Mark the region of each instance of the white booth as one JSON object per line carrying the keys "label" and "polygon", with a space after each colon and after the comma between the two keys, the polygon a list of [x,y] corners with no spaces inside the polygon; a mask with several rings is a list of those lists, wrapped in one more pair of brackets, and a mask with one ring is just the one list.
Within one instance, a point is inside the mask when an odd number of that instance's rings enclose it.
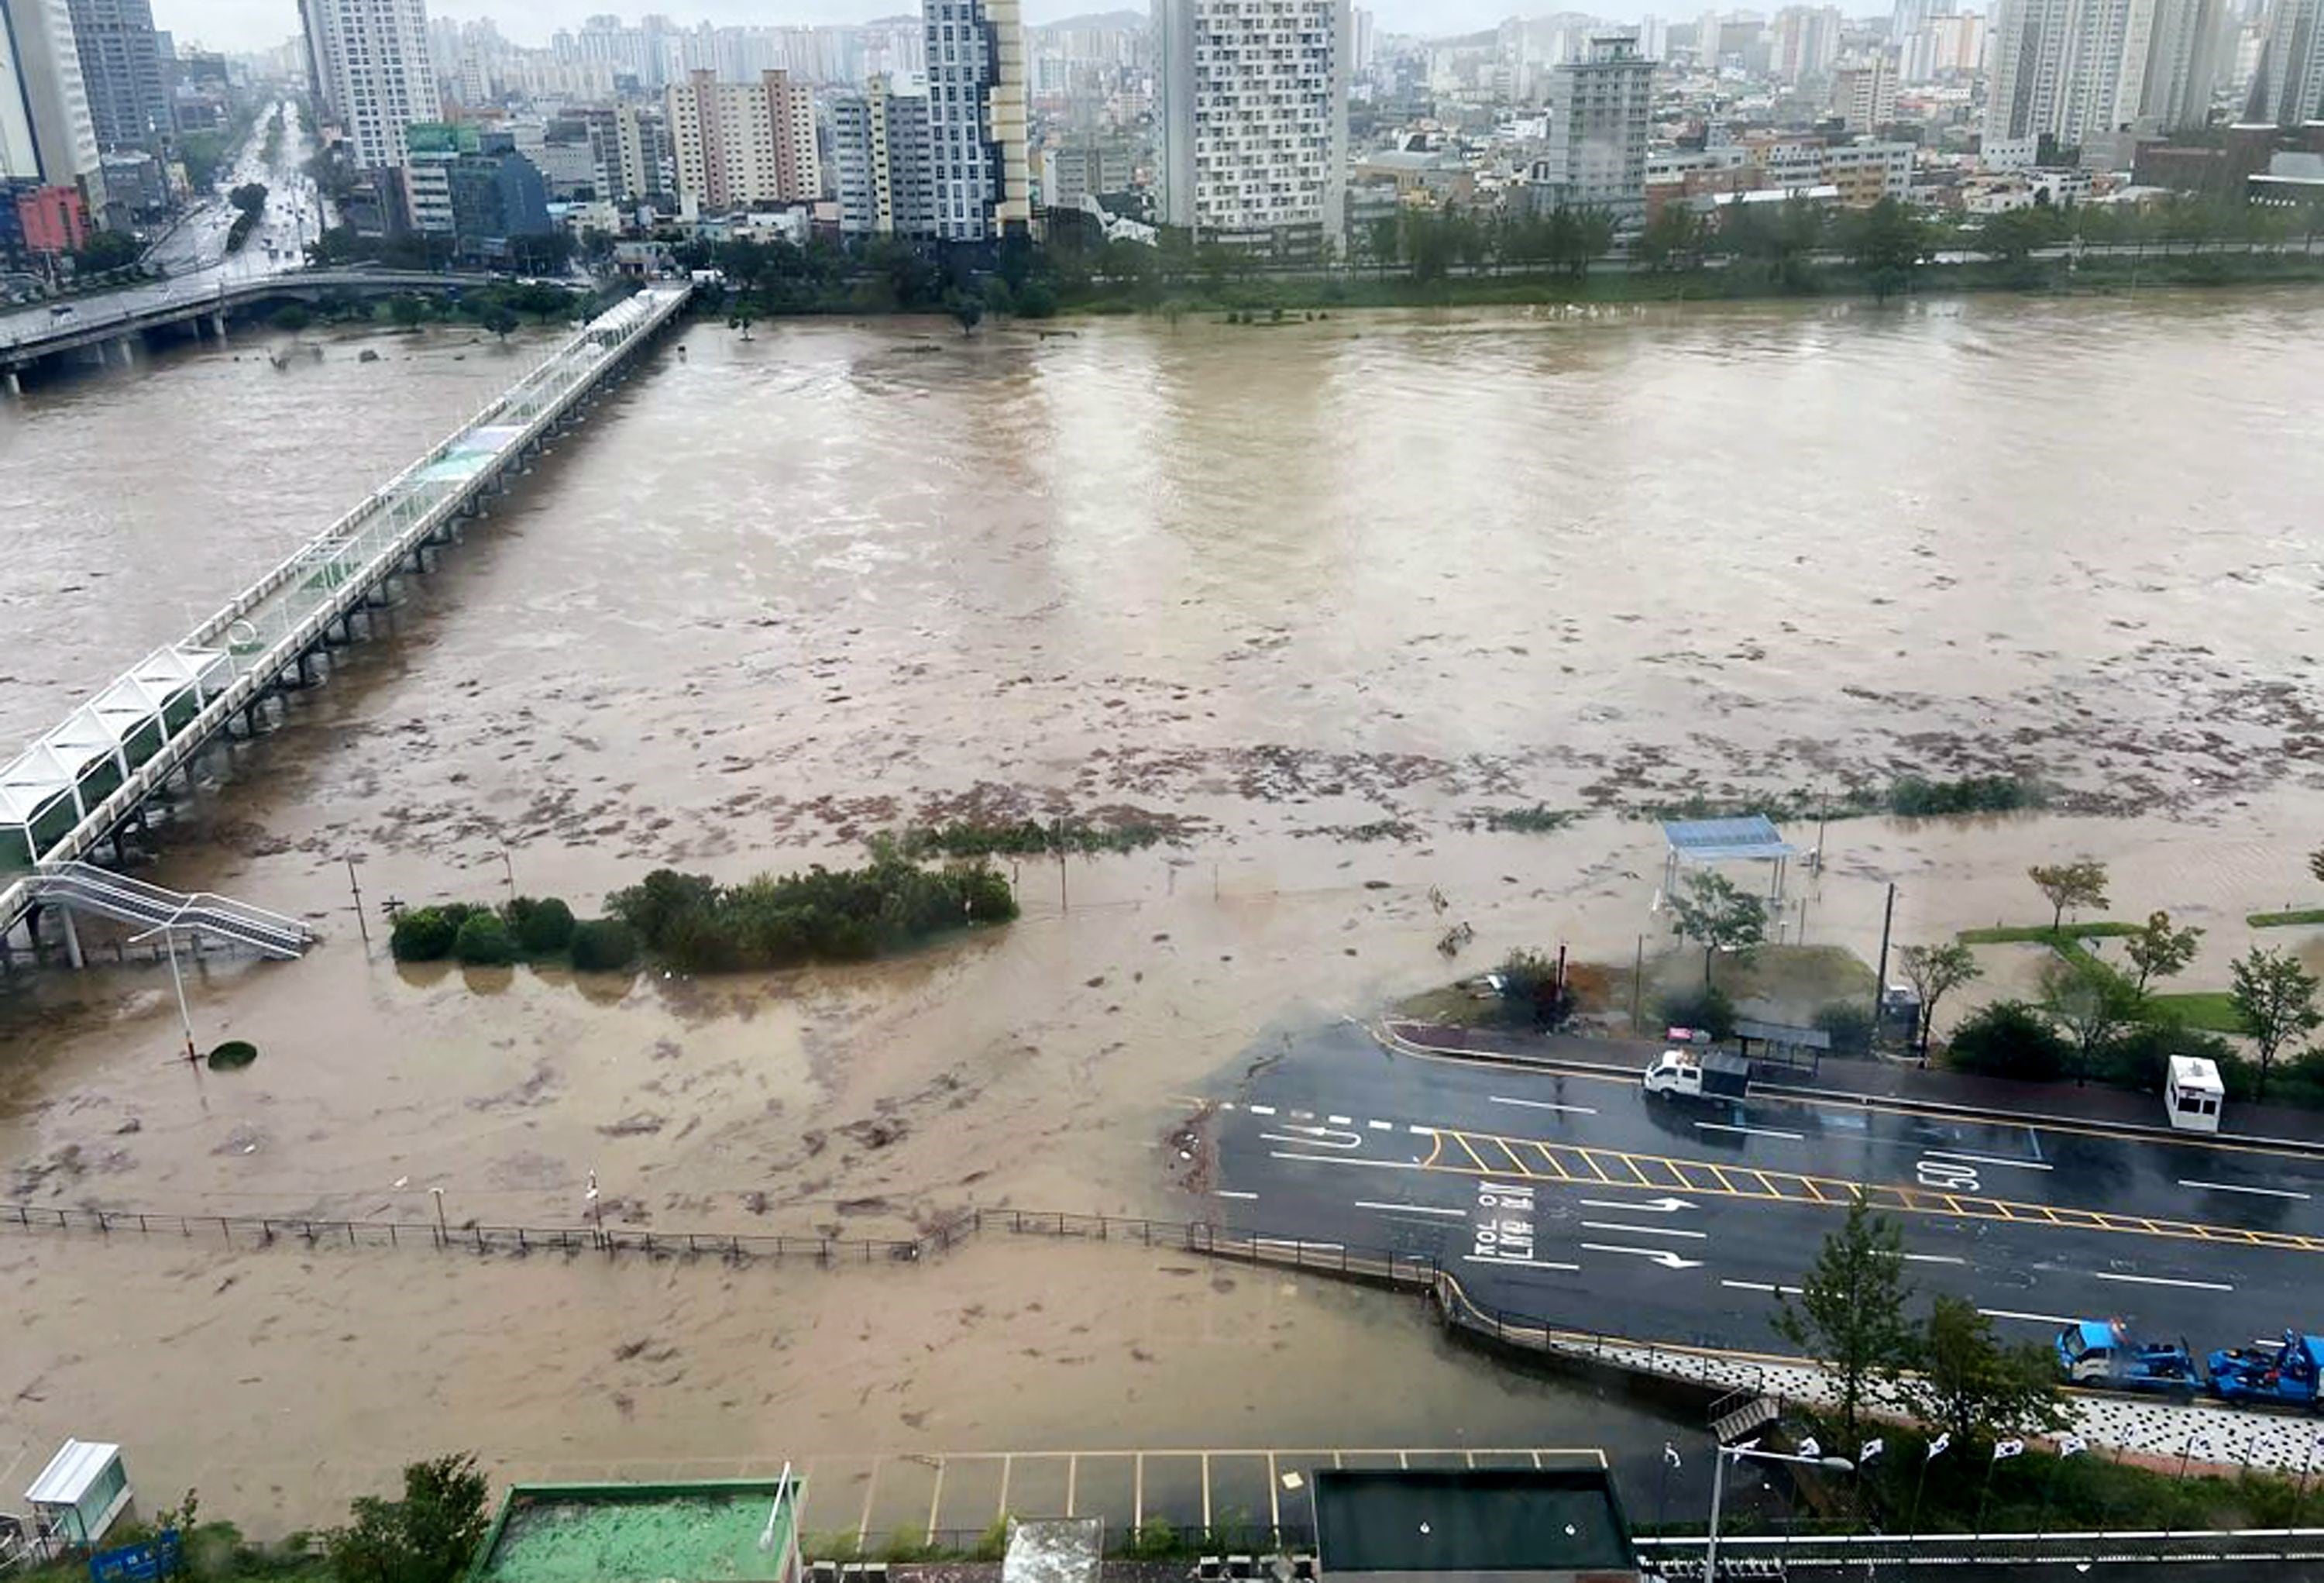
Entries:
{"label": "white booth", "polygon": [[2170,1070],[2165,1097],[2168,1117],[2173,1128],[2204,1132],[2218,1131],[2225,1090],[2216,1062],[2207,1058],[2175,1056],[2170,1057]]}
{"label": "white booth", "polygon": [[133,1495],[115,1444],[67,1440],[26,1493],[41,1538],[53,1543],[93,1547],[129,1503]]}

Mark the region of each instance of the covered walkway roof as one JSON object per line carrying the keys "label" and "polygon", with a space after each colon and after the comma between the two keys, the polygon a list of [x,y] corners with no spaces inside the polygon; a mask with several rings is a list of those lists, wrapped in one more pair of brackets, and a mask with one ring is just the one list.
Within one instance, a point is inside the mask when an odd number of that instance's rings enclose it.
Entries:
{"label": "covered walkway roof", "polygon": [[1794,848],[1782,838],[1775,824],[1762,814],[1736,818],[1665,821],[1662,828],[1671,856],[1680,861],[1697,864],[1735,860],[1778,861],[1794,854]]}

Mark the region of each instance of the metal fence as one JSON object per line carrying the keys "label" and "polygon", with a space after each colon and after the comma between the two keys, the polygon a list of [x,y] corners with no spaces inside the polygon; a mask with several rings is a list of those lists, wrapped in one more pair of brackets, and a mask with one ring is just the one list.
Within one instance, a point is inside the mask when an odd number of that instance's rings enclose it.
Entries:
{"label": "metal fence", "polygon": [[[2123,1531],[1974,1534],[1828,1534],[1720,1536],[1720,1572],[1743,1574],[1756,1568],[1780,1575],[1781,1569],[1816,1566],[1863,1571],[1877,1566],[2051,1565],[2089,1568],[2106,1564],[2237,1561],[2278,1562],[2324,1560],[2324,1528],[2242,1531]],[[1702,1578],[1706,1538],[1691,1535],[1639,1537],[1635,1541],[1639,1553],[1665,1578]]]}

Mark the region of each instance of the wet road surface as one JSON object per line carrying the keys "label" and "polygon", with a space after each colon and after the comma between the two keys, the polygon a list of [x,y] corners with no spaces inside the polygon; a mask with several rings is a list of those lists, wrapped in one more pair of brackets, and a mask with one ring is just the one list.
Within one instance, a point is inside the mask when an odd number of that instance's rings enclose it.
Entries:
{"label": "wet road surface", "polygon": [[2140,1330],[2187,1338],[2203,1351],[2319,1324],[2314,1298],[2324,1273],[2324,1156],[2246,1143],[2146,1137],[2092,1128],[1931,1119],[1881,1105],[1752,1097],[1739,1106],[1648,1098],[1632,1078],[1475,1066],[1390,1051],[1345,1022],[1301,1041],[1222,1102],[1213,1125],[1222,1218],[1269,1234],[1435,1255],[1480,1303],[1611,1334],[1749,1348],[1771,1346],[1775,1297],[1795,1285],[1859,1186],[1900,1228],[1916,1286],[1969,1298],[2013,1339],[2034,1340],[2077,1317],[2121,1317]]}

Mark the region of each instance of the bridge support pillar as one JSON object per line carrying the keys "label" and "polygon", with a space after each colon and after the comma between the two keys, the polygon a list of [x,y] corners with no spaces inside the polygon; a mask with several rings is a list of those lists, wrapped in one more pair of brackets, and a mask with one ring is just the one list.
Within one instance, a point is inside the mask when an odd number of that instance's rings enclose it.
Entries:
{"label": "bridge support pillar", "polygon": [[212,336],[221,341],[226,339],[226,323],[223,310],[209,315],[208,319]]}
{"label": "bridge support pillar", "polygon": [[5,372],[5,384],[7,392],[10,396],[22,396],[22,388],[20,372],[17,368],[10,367]]}
{"label": "bridge support pillar", "polygon": [[69,963],[73,968],[79,969],[87,966],[75,923],[73,910],[68,905],[57,909],[60,920]]}

